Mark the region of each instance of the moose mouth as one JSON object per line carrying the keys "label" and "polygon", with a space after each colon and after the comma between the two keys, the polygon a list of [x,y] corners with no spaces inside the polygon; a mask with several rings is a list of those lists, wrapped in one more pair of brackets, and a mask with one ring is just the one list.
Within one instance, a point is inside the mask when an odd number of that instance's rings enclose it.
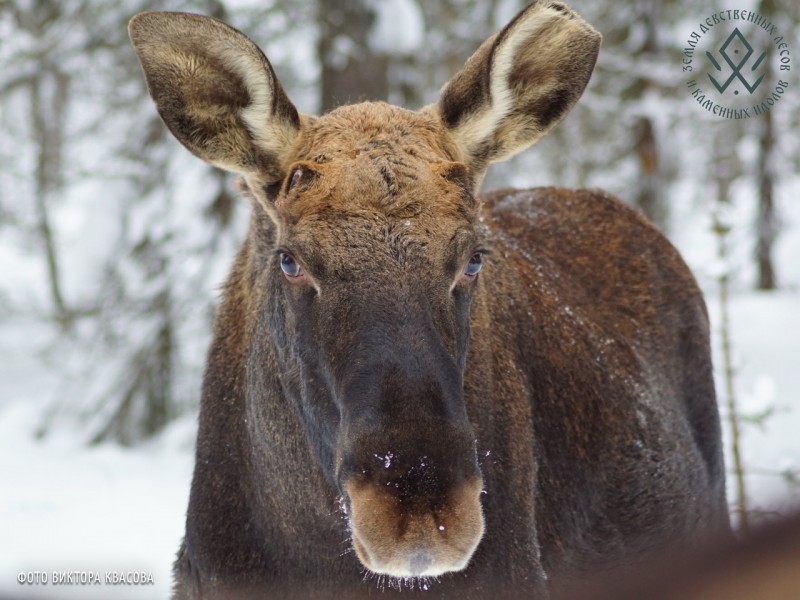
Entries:
{"label": "moose mouth", "polygon": [[354,549],[362,564],[373,573],[399,578],[434,577],[450,572],[460,571],[466,568],[484,533],[484,520],[480,500],[483,483],[480,477],[472,476],[447,491],[440,500],[427,497],[405,498],[399,496],[388,486],[375,485],[373,482],[351,478],[344,486],[349,502],[349,521]]}

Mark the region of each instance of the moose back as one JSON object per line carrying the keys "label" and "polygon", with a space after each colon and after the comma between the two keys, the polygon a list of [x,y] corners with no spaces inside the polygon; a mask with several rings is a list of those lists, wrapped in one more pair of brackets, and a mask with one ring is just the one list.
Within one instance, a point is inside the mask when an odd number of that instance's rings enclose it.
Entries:
{"label": "moose back", "polygon": [[184,540],[175,565],[175,598],[350,598],[391,594],[468,598],[509,595],[542,598],[604,572],[622,571],[653,553],[697,545],[728,527],[718,413],[712,380],[706,311],[697,285],[675,249],[638,214],[602,192],[550,188],[477,194],[487,167],[530,146],[558,123],[580,97],[592,74],[601,36],[563,3],[535,2],[484,43],[442,90],[438,102],[415,112],[377,102],[342,107],[320,117],[298,113],[260,49],[244,35],[215,19],[183,13],[143,13],[131,19],[130,35],[159,113],[176,138],[200,159],[238,174],[253,207],[250,228],[225,286],[203,383],[196,459]]}

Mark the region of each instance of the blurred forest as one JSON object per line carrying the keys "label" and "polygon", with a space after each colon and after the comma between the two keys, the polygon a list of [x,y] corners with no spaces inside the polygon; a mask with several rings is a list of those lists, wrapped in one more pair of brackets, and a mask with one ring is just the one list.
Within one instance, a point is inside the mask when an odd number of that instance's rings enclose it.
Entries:
{"label": "blurred forest", "polygon": [[[62,382],[39,426],[43,436],[54,427],[78,427],[90,443],[108,439],[132,445],[162,430],[172,419],[196,409],[204,357],[218,289],[245,230],[248,206],[237,197],[230,177],[195,160],[165,130],[146,91],[140,69],[127,39],[127,19],[142,10],[184,10],[217,16],[245,32],[264,49],[290,97],[302,112],[316,113],[362,99],[383,99],[412,108],[433,102],[441,86],[486,37],[509,21],[526,3],[519,0],[63,0],[0,0],[0,303],[0,322],[35,323],[47,329],[41,358]],[[691,0],[638,0],[624,5],[576,0],[570,4],[605,35],[600,61],[585,96],[568,118],[536,148],[492,169],[484,187],[548,185],[603,187],[641,209],[668,235],[680,236],[686,229],[711,229],[714,214],[718,231],[726,234],[721,265],[706,272],[734,289],[773,289],[800,283],[784,277],[774,256],[780,237],[797,224],[781,220],[781,206],[798,190],[800,97],[796,72],[791,72],[789,91],[767,116],[737,121],[720,119],[701,110],[685,91],[680,55],[689,31],[718,4]],[[800,54],[800,4],[793,0],[756,0],[748,5],[772,19]]]}

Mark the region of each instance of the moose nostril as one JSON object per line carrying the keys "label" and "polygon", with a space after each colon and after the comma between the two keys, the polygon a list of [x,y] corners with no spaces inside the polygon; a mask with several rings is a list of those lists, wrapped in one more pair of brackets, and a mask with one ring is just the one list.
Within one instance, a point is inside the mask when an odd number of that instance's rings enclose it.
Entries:
{"label": "moose nostril", "polygon": [[433,561],[431,554],[429,552],[422,550],[418,550],[411,555],[409,561],[409,570],[412,576],[420,576],[430,567]]}

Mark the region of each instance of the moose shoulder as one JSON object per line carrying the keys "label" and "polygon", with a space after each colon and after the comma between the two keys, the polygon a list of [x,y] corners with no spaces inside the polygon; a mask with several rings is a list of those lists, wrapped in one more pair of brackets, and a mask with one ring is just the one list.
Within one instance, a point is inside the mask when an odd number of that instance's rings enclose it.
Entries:
{"label": "moose shoulder", "polygon": [[241,176],[242,188],[252,202],[252,223],[227,282],[204,377],[195,467],[183,544],[175,566],[176,598],[352,598],[393,592],[467,598],[520,594],[540,599],[599,573],[624,570],[651,553],[698,544],[728,528],[719,425],[709,358],[707,318],[701,294],[675,249],[639,215],[600,192],[543,189],[476,195],[487,167],[535,143],[562,118],[581,95],[593,70],[601,37],[564,4],[545,1],[532,4],[482,46],[443,89],[438,103],[414,112],[377,102],[345,106],[319,118],[297,113],[261,51],[246,36],[214,19],[182,13],[143,13],[132,19],[129,32],[160,114],[177,139],[198,157]]}

